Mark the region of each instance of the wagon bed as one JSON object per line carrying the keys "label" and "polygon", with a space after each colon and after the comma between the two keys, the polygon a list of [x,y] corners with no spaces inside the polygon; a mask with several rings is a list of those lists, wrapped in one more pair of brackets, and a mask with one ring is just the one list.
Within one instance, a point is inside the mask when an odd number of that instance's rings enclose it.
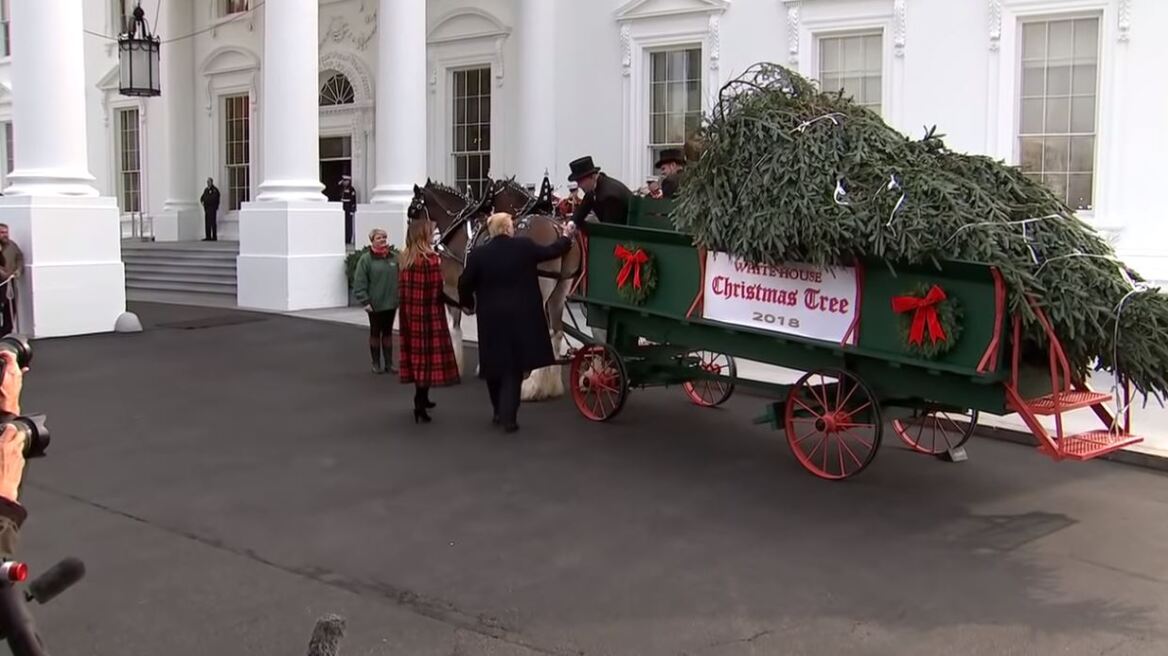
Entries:
{"label": "wagon bed", "polygon": [[[950,261],[921,266],[867,260],[829,269],[794,263],[779,267],[757,267],[725,253],[711,253],[695,246],[689,236],[675,230],[668,216],[671,202],[635,198],[626,225],[589,223],[585,232],[585,268],[571,301],[582,303],[592,334],[568,325],[565,332],[585,344],[571,353],[570,387],[578,410],[589,419],[605,422],[619,414],[632,388],[680,384],[694,404],[716,407],[729,398],[737,385],[753,385],[776,397],[761,420],[784,430],[795,456],[806,469],[823,478],[845,479],[867,468],[880,445],[886,420],[901,439],[918,452],[963,460],[962,446],[974,431],[980,411],[1000,415],[1018,413],[1036,437],[1040,451],[1056,459],[1088,460],[1143,441],[1130,433],[1130,392],[1126,387],[1119,421],[1107,406],[1114,396],[1090,390],[1074,376],[1040,307],[1032,306],[1047,332],[1049,351],[1046,364],[1038,366],[1021,361],[1020,318],[1008,313],[1005,284],[996,270],[983,264]],[[937,289],[945,299],[928,307],[948,306],[950,330],[941,353],[923,353],[933,341],[928,320],[923,339],[913,342],[912,325],[919,311],[895,306],[891,299],[926,298]],[[806,372],[797,383],[784,385],[737,380],[735,357]],[[1089,407],[1099,417],[1104,430],[1072,435],[1063,434],[1062,413]],[[1038,417],[1054,416],[1055,430],[1047,430]],[[638,275],[645,277],[643,289],[634,294]]]}

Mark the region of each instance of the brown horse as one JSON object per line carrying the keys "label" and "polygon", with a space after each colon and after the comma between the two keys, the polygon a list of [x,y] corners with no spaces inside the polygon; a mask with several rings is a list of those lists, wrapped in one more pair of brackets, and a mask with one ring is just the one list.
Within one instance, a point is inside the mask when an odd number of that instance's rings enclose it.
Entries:
{"label": "brown horse", "polygon": [[[563,224],[555,215],[553,202],[550,196],[550,186],[545,178],[544,193],[535,198],[512,178],[493,182],[489,188],[487,198],[493,212],[507,212],[515,217],[516,236],[525,236],[542,245],[550,245],[563,234]],[[560,358],[564,339],[563,318],[568,294],[576,277],[581,273],[583,261],[581,243],[578,238],[565,256],[542,264],[539,269],[541,291],[554,353]],[[521,400],[530,401],[561,397],[564,393],[561,366],[557,364],[534,372],[524,381],[521,393]],[[485,230],[479,230],[471,249],[487,240]]]}
{"label": "brown horse", "polygon": [[469,244],[483,222],[487,212],[486,198],[476,201],[452,188],[428,179],[424,187],[414,186],[414,197],[408,212],[410,219],[428,218],[435,226],[434,246],[441,257],[441,265],[444,282],[444,292],[448,299],[447,309],[451,324],[451,335],[460,373],[464,372],[464,353],[461,323],[463,313],[457,304],[458,294],[458,280],[464,268]]}

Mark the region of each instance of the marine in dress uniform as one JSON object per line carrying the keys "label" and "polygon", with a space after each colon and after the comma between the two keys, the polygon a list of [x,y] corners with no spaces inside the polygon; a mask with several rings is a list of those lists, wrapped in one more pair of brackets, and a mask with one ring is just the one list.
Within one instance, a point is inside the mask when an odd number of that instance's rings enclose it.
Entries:
{"label": "marine in dress uniform", "polygon": [[358,198],[357,191],[352,185],[351,176],[343,176],[340,197],[345,217],[345,244],[353,243],[354,217],[357,208]]}

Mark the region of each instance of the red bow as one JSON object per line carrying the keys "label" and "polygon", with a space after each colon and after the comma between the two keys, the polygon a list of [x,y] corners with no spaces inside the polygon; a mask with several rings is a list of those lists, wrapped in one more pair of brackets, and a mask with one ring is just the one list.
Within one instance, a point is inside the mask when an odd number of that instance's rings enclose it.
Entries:
{"label": "red bow", "polygon": [[893,297],[892,306],[895,313],[899,314],[909,312],[914,312],[909,339],[910,344],[916,345],[922,343],[927,325],[932,342],[946,341],[947,337],[940,322],[936,306],[948,297],[940,287],[934,285],[923,298],[908,296]]}
{"label": "red bow", "polygon": [[641,278],[641,267],[648,262],[648,255],[643,249],[638,249],[633,253],[621,245],[617,245],[614,251],[614,255],[624,263],[618,275],[617,282],[618,288],[622,288],[627,284],[629,276],[632,275],[634,288],[640,290],[642,285]]}

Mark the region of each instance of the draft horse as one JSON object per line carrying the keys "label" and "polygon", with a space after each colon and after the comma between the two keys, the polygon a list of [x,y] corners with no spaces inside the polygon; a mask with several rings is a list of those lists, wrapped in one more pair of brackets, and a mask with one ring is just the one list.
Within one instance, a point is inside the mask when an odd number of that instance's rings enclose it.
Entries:
{"label": "draft horse", "polygon": [[[564,396],[562,366],[559,362],[564,340],[563,319],[567,298],[575,281],[582,271],[583,259],[581,244],[582,236],[578,233],[569,252],[560,258],[543,263],[539,268],[541,294],[553,349],[558,363],[532,372],[522,385],[521,396],[522,401],[534,401]],[[545,178],[540,196],[534,196],[512,178],[493,181],[484,200],[484,207],[489,204],[492,212],[505,212],[514,215],[516,235],[529,238],[541,245],[550,245],[563,234],[564,223],[557,219],[549,181]],[[489,239],[481,225],[472,239],[472,249]]]}
{"label": "draft horse", "polygon": [[477,201],[443,184],[428,179],[424,187],[414,186],[414,197],[407,213],[409,219],[429,219],[434,225],[433,245],[440,256],[447,310],[451,325],[451,336],[460,374],[464,374],[464,347],[461,323],[463,313],[458,304],[458,280],[464,269],[469,245],[484,223],[488,210],[487,195]]}

